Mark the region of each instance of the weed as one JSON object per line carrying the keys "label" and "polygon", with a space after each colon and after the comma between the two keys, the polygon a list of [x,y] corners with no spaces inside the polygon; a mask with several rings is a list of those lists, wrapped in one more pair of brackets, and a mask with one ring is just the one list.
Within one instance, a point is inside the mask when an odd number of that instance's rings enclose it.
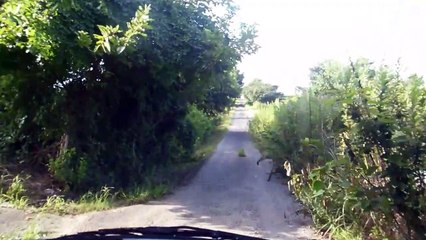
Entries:
{"label": "weed", "polygon": [[150,193],[151,191],[151,195],[154,199],[157,198],[158,198],[164,195],[169,192],[169,188],[165,185],[157,185],[152,187]]}
{"label": "weed", "polygon": [[89,212],[94,211],[98,211],[105,210],[109,209],[113,207],[113,203],[116,195],[111,192],[111,188],[103,187],[98,193],[89,192],[85,194],[77,201],[65,200],[63,196],[54,196],[48,197],[46,202],[39,210],[42,212],[52,212],[60,214],[76,214]]}
{"label": "weed", "polygon": [[23,178],[18,175],[12,180],[12,182],[8,189],[5,193],[0,193],[0,201],[5,202],[7,202],[11,204],[15,207],[19,209],[25,208],[28,204],[28,197],[25,196],[25,189],[23,183]]}
{"label": "weed", "polygon": [[63,214],[67,213],[67,203],[63,197],[61,196],[53,195],[55,196],[49,196],[46,201],[44,205],[40,208],[40,211],[45,212],[53,212],[61,214]]}
{"label": "weed", "polygon": [[116,194],[111,193],[111,188],[107,187],[103,187],[100,192],[95,193],[89,192],[82,196],[81,199],[76,202],[71,202],[69,207],[73,214],[74,213],[81,213],[93,211],[100,211],[109,209],[113,207],[113,202],[116,195]]}
{"label": "weed", "polygon": [[[269,152],[275,160],[289,162],[293,169],[291,184],[294,193],[311,211],[315,225],[324,231],[339,239],[362,239],[357,233],[376,239],[423,239],[426,234],[425,227],[426,200],[418,196],[425,196],[426,186],[419,181],[418,173],[423,171],[425,154],[423,148],[426,144],[424,120],[426,116],[424,105],[426,98],[426,87],[422,78],[414,75],[405,81],[399,78],[399,73],[383,66],[378,69],[364,59],[346,66],[332,63],[326,63],[313,72],[313,82],[309,88],[303,89],[296,95],[278,103],[256,106],[258,112],[250,124],[250,132],[263,152]],[[347,227],[352,227],[355,231],[347,231]]]}
{"label": "weed", "polygon": [[41,232],[39,228],[36,224],[31,224],[22,234],[20,239],[24,240],[28,240],[41,239],[39,238],[43,237]]}
{"label": "weed", "polygon": [[333,239],[338,240],[360,240],[364,239],[359,235],[359,231],[358,233],[355,231],[351,229],[335,228],[332,232]]}
{"label": "weed", "polygon": [[155,185],[155,184],[148,183],[147,185],[141,186],[136,187],[126,193],[127,192],[121,192],[121,196],[127,204],[138,204],[145,203],[150,200],[159,198],[169,192],[169,186],[164,184]]}
{"label": "weed", "polygon": [[32,223],[22,232],[12,232],[4,234],[0,234],[0,240],[30,240],[39,239],[43,237],[44,237],[37,224],[33,223]]}
{"label": "weed", "polygon": [[62,196],[50,196],[42,207],[38,209],[41,212],[48,212],[60,214],[79,214],[94,211],[101,211],[110,209],[118,205],[126,205],[144,203],[150,200],[158,198],[169,192],[169,186],[165,184],[154,184],[149,182],[142,186],[133,188],[132,190],[126,191],[112,192],[112,188],[107,187],[103,187],[100,191],[95,193],[91,192],[86,193],[78,200],[67,200]]}
{"label": "weed", "polygon": [[244,149],[243,148],[238,151],[238,156],[241,157],[246,157],[246,154]]}

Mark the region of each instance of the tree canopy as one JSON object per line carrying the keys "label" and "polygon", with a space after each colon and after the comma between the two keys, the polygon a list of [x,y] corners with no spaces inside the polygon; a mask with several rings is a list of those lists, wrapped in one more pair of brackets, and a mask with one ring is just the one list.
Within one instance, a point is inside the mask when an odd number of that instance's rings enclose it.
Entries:
{"label": "tree canopy", "polygon": [[244,86],[243,91],[242,93],[247,100],[249,104],[252,104],[257,101],[264,103],[272,102],[276,100],[277,99],[281,99],[285,96],[283,94],[277,91],[278,90],[278,86],[265,83],[260,79],[254,79],[253,81]]}
{"label": "tree canopy", "polygon": [[[124,186],[143,181],[143,175],[153,166],[173,163],[187,157],[194,142],[191,125],[185,117],[191,105],[195,105],[205,112],[213,115],[224,111],[240,93],[240,75],[236,67],[242,56],[257,51],[257,45],[253,42],[257,32],[252,26],[243,24],[239,33],[235,34],[229,29],[236,9],[231,0],[187,0],[183,1],[161,0],[97,0],[93,1],[73,0],[50,1],[46,0],[7,0],[0,8],[0,144],[2,161],[17,161],[48,169],[60,180],[76,190],[103,185]],[[214,15],[213,7],[224,6],[228,12],[222,16]]]}

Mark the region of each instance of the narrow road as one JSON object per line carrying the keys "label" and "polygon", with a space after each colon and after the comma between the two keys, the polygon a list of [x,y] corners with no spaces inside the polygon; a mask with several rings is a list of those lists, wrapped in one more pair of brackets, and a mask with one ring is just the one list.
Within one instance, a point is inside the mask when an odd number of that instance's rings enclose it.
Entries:
{"label": "narrow road", "polygon": [[[272,182],[267,182],[267,175],[272,163],[265,161],[258,167],[255,161],[261,156],[254,146],[248,134],[249,111],[243,108],[238,108],[235,112],[229,131],[218,146],[216,151],[200,170],[191,183],[179,189],[173,194],[159,201],[154,201],[147,204],[127,207],[101,212],[92,213],[75,216],[43,218],[42,226],[55,235],[69,234],[102,228],[138,227],[151,226],[178,226],[185,225],[226,231],[271,239],[318,239],[310,227],[311,220],[295,213],[301,207],[293,200],[282,180],[274,176]],[[243,158],[238,157],[238,151],[241,147],[245,149],[247,157]]]}

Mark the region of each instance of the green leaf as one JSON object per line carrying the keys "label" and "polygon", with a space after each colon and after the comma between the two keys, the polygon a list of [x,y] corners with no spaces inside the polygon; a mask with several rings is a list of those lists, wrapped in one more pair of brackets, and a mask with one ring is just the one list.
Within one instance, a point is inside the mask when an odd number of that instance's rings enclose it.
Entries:
{"label": "green leaf", "polygon": [[90,47],[92,43],[92,40],[87,32],[83,31],[79,31],[78,34],[78,44],[82,47]]}
{"label": "green leaf", "polygon": [[320,190],[315,192],[314,193],[312,196],[312,198],[316,198],[323,195],[325,192],[324,190]]}
{"label": "green leaf", "polygon": [[106,38],[103,45],[105,47],[106,51],[106,53],[111,53],[111,48],[110,43],[108,38]]}
{"label": "green leaf", "polygon": [[117,48],[117,53],[120,54],[127,48],[125,46],[121,46]]}
{"label": "green leaf", "polygon": [[374,174],[378,169],[378,167],[376,166],[370,166],[365,173],[367,176],[370,176]]}
{"label": "green leaf", "polygon": [[100,30],[101,34],[104,38],[108,38],[109,36],[108,28],[106,26],[98,25],[98,29]]}
{"label": "green leaf", "polygon": [[345,179],[344,179],[340,182],[340,186],[344,187],[342,188],[347,188],[351,186],[352,184],[348,181]]}
{"label": "green leaf", "polygon": [[318,192],[316,191],[324,190],[325,188],[325,186],[323,182],[318,180],[317,180],[313,182],[312,187],[313,191]]}

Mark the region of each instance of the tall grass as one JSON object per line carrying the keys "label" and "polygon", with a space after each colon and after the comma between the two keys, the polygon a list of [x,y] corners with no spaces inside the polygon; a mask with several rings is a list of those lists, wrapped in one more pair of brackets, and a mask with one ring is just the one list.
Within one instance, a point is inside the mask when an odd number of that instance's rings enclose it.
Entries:
{"label": "tall grass", "polygon": [[125,192],[120,193],[121,197],[121,198],[125,200],[126,204],[138,204],[145,203],[150,200],[159,198],[163,196],[169,192],[170,191],[170,187],[169,185],[161,184],[158,185],[154,184],[147,184],[149,185],[141,186],[137,186],[132,189],[132,190]]}
{"label": "tall grass", "polygon": [[311,87],[300,91],[297,96],[291,97],[279,103],[257,106],[258,112],[250,124],[250,131],[261,150],[267,152],[277,162],[289,161],[294,171],[291,183],[295,194],[309,209],[318,228],[342,239],[360,238],[381,239],[426,239],[426,194],[423,174],[426,170],[426,88],[421,78],[413,76],[406,80],[400,79],[399,74],[384,66],[375,68],[365,61],[361,60],[346,67],[335,67],[321,66],[313,76],[314,81]]}
{"label": "tall grass", "polygon": [[43,212],[52,212],[62,214],[76,214],[94,211],[98,211],[110,209],[114,206],[115,198],[117,194],[116,193],[112,193],[111,188],[103,187],[100,191],[95,193],[91,192],[86,193],[79,199],[74,201],[72,200],[67,200],[62,196],[58,196],[56,195],[48,197],[45,203],[39,210]]}
{"label": "tall grass", "polygon": [[12,182],[8,188],[4,193],[2,188],[0,191],[0,202],[6,202],[13,205],[15,207],[19,209],[25,208],[28,204],[28,198],[25,194],[25,189],[23,183],[24,179],[19,175],[18,175],[13,178]]}

